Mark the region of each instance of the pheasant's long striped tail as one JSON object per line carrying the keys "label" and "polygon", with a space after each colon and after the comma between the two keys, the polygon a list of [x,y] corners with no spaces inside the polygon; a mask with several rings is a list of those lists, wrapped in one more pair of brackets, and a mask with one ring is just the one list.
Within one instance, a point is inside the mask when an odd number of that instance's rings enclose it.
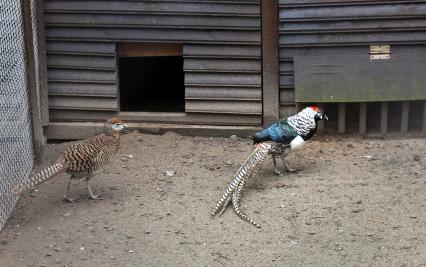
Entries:
{"label": "pheasant's long striped tail", "polygon": [[242,165],[236,173],[233,180],[228,187],[225,192],[220,199],[214,209],[211,213],[212,216],[216,215],[218,212],[223,213],[224,210],[229,203],[233,193],[237,188],[240,183],[244,177],[250,177],[256,172],[258,168],[263,162],[273,146],[271,143],[261,143],[257,144],[255,149],[250,156]]}
{"label": "pheasant's long striped tail", "polygon": [[28,189],[32,188],[48,180],[56,175],[65,171],[66,167],[61,163],[56,163],[52,165],[51,165],[40,172],[30,177],[26,180],[16,186],[12,190],[13,194],[15,195],[19,195],[24,191]]}

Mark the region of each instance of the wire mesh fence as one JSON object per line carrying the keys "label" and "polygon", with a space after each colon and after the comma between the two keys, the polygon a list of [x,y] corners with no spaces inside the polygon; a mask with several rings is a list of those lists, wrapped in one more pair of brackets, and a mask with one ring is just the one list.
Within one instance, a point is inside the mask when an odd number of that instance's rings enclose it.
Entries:
{"label": "wire mesh fence", "polygon": [[27,77],[23,23],[22,6],[21,1],[13,0],[0,0],[0,85],[0,230],[12,211],[17,200],[10,192],[13,186],[29,176],[33,165],[33,143],[29,102],[27,90]]}

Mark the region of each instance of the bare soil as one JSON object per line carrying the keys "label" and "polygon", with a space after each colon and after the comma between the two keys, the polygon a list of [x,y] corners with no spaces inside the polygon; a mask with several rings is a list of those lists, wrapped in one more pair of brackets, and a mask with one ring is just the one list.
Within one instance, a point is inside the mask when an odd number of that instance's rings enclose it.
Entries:
{"label": "bare soil", "polygon": [[[271,159],[267,159],[262,169],[246,188],[242,198],[242,209],[263,227],[258,229],[237,217],[230,207],[222,217],[210,217],[210,213],[240,165],[250,154],[252,147],[249,139],[223,138],[185,137],[169,132],[162,136],[133,133],[124,136],[119,153],[105,170],[94,178],[93,184],[98,192],[102,194],[104,200],[89,200],[83,182],[75,192],[81,196],[77,203],[64,203],[62,198],[68,179],[65,173],[31,191],[26,192],[20,200],[15,211],[0,235],[0,266],[309,266],[426,266],[426,139],[372,139],[325,137],[316,137],[301,150],[294,152],[288,156],[291,165],[300,171],[282,176],[273,176]],[[69,143],[47,145],[42,163],[36,170],[51,164]]]}

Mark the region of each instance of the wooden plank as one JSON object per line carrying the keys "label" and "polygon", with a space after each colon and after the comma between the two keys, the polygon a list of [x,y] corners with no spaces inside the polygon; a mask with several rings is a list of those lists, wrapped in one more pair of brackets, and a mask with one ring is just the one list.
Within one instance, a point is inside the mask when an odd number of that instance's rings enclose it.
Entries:
{"label": "wooden plank", "polygon": [[30,0],[22,0],[22,12],[24,28],[24,36],[26,59],[27,83],[28,87],[27,88],[29,96],[33,133],[34,144],[35,160],[39,161],[41,157],[41,153],[42,147],[45,142],[45,139],[42,131],[42,127],[39,115],[38,101],[35,68],[34,49],[32,31],[31,11],[31,7]]}
{"label": "wooden plank", "polygon": [[380,131],[382,135],[386,135],[388,131],[388,102],[381,102],[381,112],[380,127]]}
{"label": "wooden plank", "polygon": [[114,111],[118,110],[117,98],[112,97],[95,97],[79,96],[49,95],[49,109],[61,109],[68,110],[66,109],[77,110],[97,110]]}
{"label": "wooden plank", "polygon": [[273,121],[277,120],[279,117],[279,75],[278,52],[278,23],[277,0],[272,0],[268,1],[261,1],[262,31],[262,68],[263,90],[263,125],[267,125]]}
{"label": "wooden plank", "polygon": [[367,120],[367,103],[363,102],[361,104],[360,102],[359,119],[359,132],[361,135],[365,135],[366,134]]}
{"label": "wooden plank", "polygon": [[[162,134],[169,131],[175,132],[181,135],[194,136],[205,136],[228,137],[232,135],[236,135],[245,138],[252,135],[261,129],[259,127],[245,126],[223,126],[201,125],[186,125],[166,124],[138,123],[126,122],[130,130],[137,130],[144,133],[158,134]],[[103,127],[103,122],[52,122],[47,129],[49,139],[66,140],[83,139],[96,134],[100,132]]]}
{"label": "wooden plank", "polygon": [[120,112],[118,115],[117,112],[78,110],[51,110],[51,121],[61,122],[72,121],[104,121],[109,118],[114,116],[118,116],[126,121],[140,122],[165,123],[192,124],[223,125],[261,125],[261,117],[257,115],[221,114],[209,114],[187,113],[154,112]]}
{"label": "wooden plank", "polygon": [[301,102],[362,102],[420,100],[426,99],[426,91],[423,85],[426,84],[426,77],[423,72],[426,67],[426,53],[406,54],[392,54],[389,59],[381,60],[371,60],[369,55],[342,55],[334,57],[322,54],[319,50],[318,56],[294,56],[295,90],[296,101]]}
{"label": "wooden plank", "polygon": [[408,132],[409,113],[409,101],[403,101],[401,107],[401,133],[405,134],[406,133]]}
{"label": "wooden plank", "polygon": [[262,115],[262,104],[258,101],[229,101],[215,100],[212,105],[212,101],[206,100],[193,100],[187,99],[185,105],[185,111],[188,112],[206,113],[227,114],[239,114],[258,115]]}
{"label": "wooden plank", "polygon": [[182,49],[183,49],[181,44],[166,44],[154,43],[150,44],[138,43],[118,43],[118,57],[144,57],[167,56],[182,56]]}
{"label": "wooden plank", "polygon": [[295,113],[297,113],[301,111],[303,107],[302,103],[295,103]]}
{"label": "wooden plank", "polygon": [[424,135],[426,135],[426,100],[424,100],[423,103],[423,130],[422,130]]}
{"label": "wooden plank", "polygon": [[[324,133],[325,125],[325,124],[324,120],[322,120],[318,122],[317,131],[319,133]],[[326,115],[324,108],[324,104],[323,103],[319,103],[318,106]]]}
{"label": "wooden plank", "polygon": [[338,133],[341,134],[345,133],[346,125],[346,104],[344,103],[339,103],[338,106]]}
{"label": "wooden plank", "polygon": [[36,3],[37,14],[38,32],[38,43],[39,65],[40,90],[41,100],[41,114],[42,126],[47,126],[49,123],[48,93],[47,72],[46,46],[45,35],[45,28],[44,5],[44,0],[37,0]]}

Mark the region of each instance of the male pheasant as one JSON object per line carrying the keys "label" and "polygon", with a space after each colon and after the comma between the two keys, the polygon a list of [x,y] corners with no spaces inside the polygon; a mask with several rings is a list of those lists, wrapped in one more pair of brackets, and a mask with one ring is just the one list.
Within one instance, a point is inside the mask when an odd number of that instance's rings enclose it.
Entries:
{"label": "male pheasant", "polygon": [[69,197],[70,190],[72,186],[73,180],[82,180],[86,181],[88,191],[90,199],[101,199],[98,195],[94,194],[89,182],[98,171],[105,167],[111,158],[118,151],[120,144],[120,133],[128,127],[119,118],[112,118],[107,120],[101,133],[69,146],[55,164],[49,166],[16,186],[13,190],[15,195],[21,194],[24,190],[32,188],[63,172],[69,173],[71,176],[69,181],[64,199],[73,203],[74,199]]}
{"label": "male pheasant", "polygon": [[276,157],[280,157],[288,171],[294,171],[287,163],[284,158],[290,149],[295,149],[300,147],[315,134],[318,121],[328,118],[319,108],[312,106],[304,109],[297,114],[286,119],[280,120],[270,125],[254,135],[253,139],[255,148],[251,155],[243,164],[236,173],[233,180],[230,184],[212,212],[212,216],[217,214],[222,215],[231,200],[236,214],[241,218],[249,222],[257,227],[261,226],[250,218],[239,209],[239,203],[242,191],[250,178],[254,176],[260,169],[264,160],[269,154],[272,156],[275,174],[281,174],[276,165]]}

